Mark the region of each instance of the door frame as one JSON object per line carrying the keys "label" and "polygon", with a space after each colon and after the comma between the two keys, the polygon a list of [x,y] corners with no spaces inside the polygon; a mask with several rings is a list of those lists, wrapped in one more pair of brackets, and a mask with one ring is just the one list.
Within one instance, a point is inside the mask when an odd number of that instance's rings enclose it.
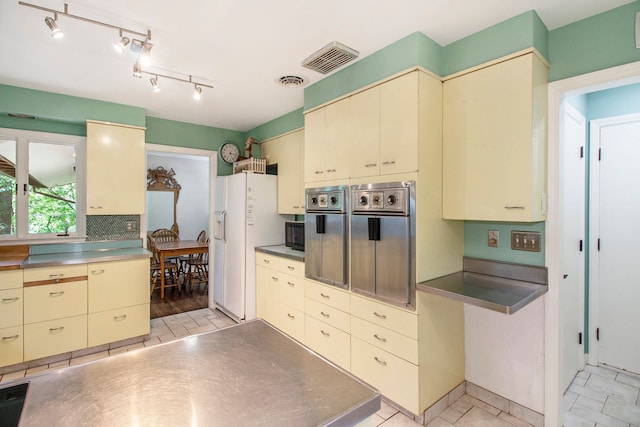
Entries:
{"label": "door frame", "polygon": [[[590,183],[589,192],[590,201],[589,212],[589,246],[596,249],[599,236],[599,187],[593,184],[599,181],[600,164],[597,160],[600,146],[600,130],[604,127],[614,125],[640,121],[640,113],[633,113],[618,116],[599,119],[590,122],[590,154],[591,163],[589,179]],[[590,250],[589,255],[589,326],[589,337],[596,337],[596,329],[599,324],[599,294],[600,290],[599,271],[599,254],[597,250]],[[597,365],[599,358],[599,343],[597,339],[590,339],[587,359],[590,364]]]}
{"label": "door frame", "polygon": [[[163,145],[150,143],[145,143],[145,169],[147,155],[151,152],[170,153],[168,154],[208,157],[209,161],[209,205],[208,226],[207,235],[212,237],[214,228],[215,196],[215,179],[217,175],[217,151],[190,148],[184,147]],[[210,239],[209,250],[209,280],[208,305],[210,309],[215,309],[213,281],[213,260],[215,255],[214,248],[213,239]],[[145,246],[146,244],[146,214],[141,217],[141,224],[140,231]]]}
{"label": "door frame", "polygon": [[559,289],[562,279],[562,271],[560,259],[561,253],[560,239],[562,235],[560,211],[560,179],[561,168],[559,163],[560,155],[560,107],[565,98],[573,96],[633,83],[640,83],[640,62],[631,63],[552,82],[548,86],[548,210],[546,225],[545,263],[548,269],[548,291],[545,296],[545,426],[550,427],[562,425],[562,405],[563,391],[561,387],[560,372],[561,360],[560,313],[562,302],[559,297]]}

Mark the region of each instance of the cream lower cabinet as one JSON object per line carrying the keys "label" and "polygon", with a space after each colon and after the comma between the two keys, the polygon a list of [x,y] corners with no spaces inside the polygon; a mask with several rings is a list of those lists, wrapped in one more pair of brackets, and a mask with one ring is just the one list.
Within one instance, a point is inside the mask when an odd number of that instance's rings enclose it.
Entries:
{"label": "cream lower cabinet", "polygon": [[546,148],[548,67],[535,53],[528,53],[451,78],[443,83],[443,217],[447,219],[500,221],[544,221],[546,214]]}
{"label": "cream lower cabinet", "polygon": [[138,336],[149,334],[150,330],[149,272],[149,258],[132,260],[94,263],[88,264],[88,346],[94,346]]}
{"label": "cream lower cabinet", "polygon": [[145,210],[146,191],[145,148],[145,129],[140,127],[114,124],[87,120],[87,215],[144,214]]}
{"label": "cream lower cabinet", "polygon": [[275,138],[261,144],[262,156],[266,159],[267,165],[278,164],[278,213],[283,214],[304,214],[304,174],[303,170],[304,162],[304,131],[301,129]]}
{"label": "cream lower cabinet", "polygon": [[23,362],[23,356],[23,270],[9,270],[0,272],[0,366],[8,365]]}
{"label": "cream lower cabinet", "polygon": [[279,299],[278,295],[279,287],[279,258],[275,256],[259,252],[256,252],[256,313],[258,317],[277,327],[278,323],[278,309],[277,305]]}
{"label": "cream lower cabinet", "polygon": [[37,268],[24,270],[24,360],[31,360],[73,351],[87,347],[87,265],[81,265]]}

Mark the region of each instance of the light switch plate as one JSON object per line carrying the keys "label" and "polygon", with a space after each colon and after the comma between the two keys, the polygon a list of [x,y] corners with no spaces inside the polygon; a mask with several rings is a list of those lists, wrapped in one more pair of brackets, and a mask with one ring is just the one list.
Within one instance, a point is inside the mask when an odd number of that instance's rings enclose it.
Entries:
{"label": "light switch plate", "polygon": [[541,233],[539,232],[515,231],[511,231],[511,250],[517,250],[539,252],[541,251]]}
{"label": "light switch plate", "polygon": [[488,230],[488,246],[491,247],[499,247],[499,231],[497,230]]}

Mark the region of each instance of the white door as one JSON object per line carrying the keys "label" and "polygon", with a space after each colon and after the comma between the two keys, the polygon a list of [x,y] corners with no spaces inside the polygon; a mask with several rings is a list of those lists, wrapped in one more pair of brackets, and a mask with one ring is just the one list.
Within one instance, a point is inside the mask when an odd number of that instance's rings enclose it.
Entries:
{"label": "white door", "polygon": [[246,259],[245,252],[246,242],[247,196],[246,188],[247,178],[245,173],[227,176],[227,194],[226,203],[225,230],[226,241],[225,278],[222,285],[223,289],[223,301],[221,305],[229,313],[241,320],[245,319],[245,291]]}
{"label": "white door", "polygon": [[583,338],[584,312],[584,250],[586,242],[584,241],[585,227],[585,174],[586,122],[584,116],[565,102],[562,113],[563,131],[561,140],[562,148],[561,155],[562,173],[560,177],[562,209],[561,218],[563,217],[561,245],[563,279],[560,283],[560,300],[561,310],[560,314],[561,354],[561,389],[566,390],[576,373],[583,368],[584,362]]}
{"label": "white door", "polygon": [[215,181],[215,211],[213,231],[214,254],[213,271],[214,271],[213,278],[214,300],[215,304],[222,305],[224,300],[224,289],[223,284],[225,280],[226,240],[225,232],[226,228],[225,220],[226,216],[226,200],[227,194],[226,177],[217,177]]}
{"label": "white door", "polygon": [[593,175],[591,185],[597,193],[597,204],[592,205],[598,212],[592,212],[592,233],[599,241],[599,251],[593,248],[590,262],[594,264],[596,272],[593,278],[597,280],[593,297],[596,302],[595,325],[599,339],[593,338],[598,362],[634,372],[640,373],[640,312],[638,305],[640,298],[640,226],[640,168],[636,165],[640,155],[640,114],[613,119],[594,121],[591,130],[592,142],[599,150],[592,162]]}

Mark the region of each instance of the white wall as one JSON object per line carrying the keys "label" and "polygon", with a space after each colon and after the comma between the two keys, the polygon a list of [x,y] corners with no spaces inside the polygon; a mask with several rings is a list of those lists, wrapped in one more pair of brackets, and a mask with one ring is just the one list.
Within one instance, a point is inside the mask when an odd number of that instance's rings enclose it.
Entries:
{"label": "white wall", "polygon": [[154,169],[161,166],[168,170],[173,169],[175,173],[174,177],[181,187],[177,208],[177,221],[180,231],[181,239],[189,240],[195,239],[201,230],[208,230],[209,226],[209,161],[208,157],[185,156],[185,155],[153,153],[147,155],[147,169]]}
{"label": "white wall", "polygon": [[535,411],[544,413],[544,298],[539,298],[510,316],[490,310],[465,304],[465,357],[466,380]]}

